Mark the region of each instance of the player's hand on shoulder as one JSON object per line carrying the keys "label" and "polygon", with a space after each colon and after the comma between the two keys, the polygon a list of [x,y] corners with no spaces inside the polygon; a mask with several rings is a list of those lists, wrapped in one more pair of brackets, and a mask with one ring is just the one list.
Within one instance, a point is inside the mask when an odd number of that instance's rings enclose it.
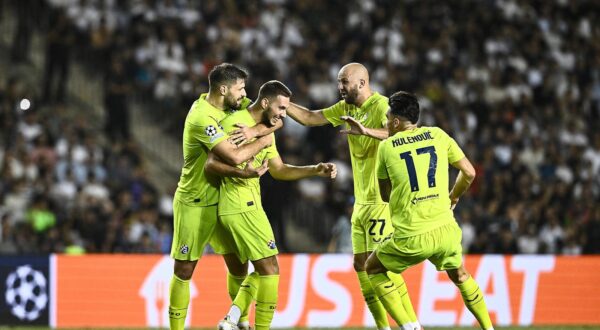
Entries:
{"label": "player's hand on shoulder", "polygon": [[253,128],[241,123],[238,123],[234,125],[238,128],[230,134],[230,141],[235,144],[239,145],[256,137],[256,133],[253,129]]}
{"label": "player's hand on shoulder", "polygon": [[252,164],[254,160],[254,158],[250,158],[252,159],[248,160],[244,169],[244,173],[246,174],[245,178],[253,178],[260,177],[268,171],[268,160],[265,159],[260,167],[256,168],[254,168]]}
{"label": "player's hand on shoulder", "polygon": [[341,116],[340,119],[344,120],[349,126],[348,125],[349,128],[341,130],[340,133],[344,134],[359,135],[367,135],[367,131],[366,129],[362,124],[352,117],[348,116]]}
{"label": "player's hand on shoulder", "polygon": [[337,175],[337,166],[333,163],[319,163],[316,168],[317,168],[317,175],[323,177],[327,177],[331,179],[335,179]]}

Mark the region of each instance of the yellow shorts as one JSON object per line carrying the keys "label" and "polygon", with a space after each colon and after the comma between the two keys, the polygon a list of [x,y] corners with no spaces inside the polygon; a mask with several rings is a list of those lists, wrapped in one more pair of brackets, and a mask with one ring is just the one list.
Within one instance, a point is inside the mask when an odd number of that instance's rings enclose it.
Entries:
{"label": "yellow shorts", "polygon": [[173,240],[171,250],[171,257],[177,260],[192,261],[200,259],[206,245],[209,241],[213,234],[217,220],[217,205],[207,206],[191,206],[183,203],[175,198],[173,203],[174,219],[174,229]]}
{"label": "yellow shorts", "polygon": [[392,237],[380,245],[376,252],[378,258],[387,269],[396,273],[400,273],[408,268],[425,260],[428,260],[433,263],[438,271],[450,269],[456,269],[460,267],[462,263],[462,248],[461,244],[462,232],[457,223],[453,221],[454,222],[443,225],[425,233],[409,237],[399,238]]}
{"label": "yellow shorts", "polygon": [[352,229],[352,241],[353,253],[356,254],[374,251],[384,239],[393,233],[393,228],[389,212],[388,203],[382,204],[363,205],[355,204],[351,219]]}
{"label": "yellow shorts", "polygon": [[242,263],[249,261],[254,261],[277,255],[278,251],[272,229],[265,212],[261,209],[235,214],[219,216],[219,228],[211,241],[211,245],[215,251],[220,254],[230,253],[234,252]]}

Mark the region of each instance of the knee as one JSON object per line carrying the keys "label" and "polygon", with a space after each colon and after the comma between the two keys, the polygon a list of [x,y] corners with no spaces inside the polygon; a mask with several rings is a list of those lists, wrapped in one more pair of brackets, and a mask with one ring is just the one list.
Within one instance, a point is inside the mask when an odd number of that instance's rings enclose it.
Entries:
{"label": "knee", "polygon": [[459,273],[456,283],[458,284],[461,284],[465,282],[470,278],[470,274],[468,272],[464,271],[465,272]]}
{"label": "knee", "polygon": [[179,279],[184,280],[190,280],[193,274],[195,266],[195,263],[189,263],[177,262],[176,260],[174,268],[174,273]]}
{"label": "knee", "polygon": [[279,273],[279,267],[278,263],[277,258],[273,257],[273,259],[271,265],[271,271],[272,275],[278,275]]}
{"label": "knee", "polygon": [[470,278],[470,275],[463,266],[455,270],[449,271],[447,273],[450,279],[457,285],[459,285],[465,282]]}
{"label": "knee", "polygon": [[360,272],[365,271],[365,264],[367,260],[368,254],[364,253],[366,254],[358,254],[354,255],[353,264],[354,269],[356,272]]}
{"label": "knee", "polygon": [[224,255],[223,257],[228,269],[229,273],[234,276],[246,276],[248,273],[248,264],[247,262],[243,263],[238,259],[236,255]]}
{"label": "knee", "polygon": [[271,258],[254,263],[255,268],[258,273],[262,276],[263,275],[278,275],[279,273],[279,268],[278,264],[277,259],[276,257],[269,257]]}
{"label": "knee", "polygon": [[247,263],[237,267],[229,267],[228,270],[231,275],[239,277],[248,275],[248,267]]}
{"label": "knee", "polygon": [[370,255],[365,264],[365,269],[367,273],[367,274],[371,275],[386,272],[386,269],[382,267],[382,266],[377,257],[375,253],[374,253]]}
{"label": "knee", "polygon": [[353,263],[354,270],[357,272],[360,272],[365,270],[365,266],[364,262],[357,261],[356,258]]}
{"label": "knee", "polygon": [[192,278],[192,274],[194,274],[194,268],[192,268],[188,266],[183,266],[179,267],[175,266],[175,276],[179,277],[179,279],[186,281]]}

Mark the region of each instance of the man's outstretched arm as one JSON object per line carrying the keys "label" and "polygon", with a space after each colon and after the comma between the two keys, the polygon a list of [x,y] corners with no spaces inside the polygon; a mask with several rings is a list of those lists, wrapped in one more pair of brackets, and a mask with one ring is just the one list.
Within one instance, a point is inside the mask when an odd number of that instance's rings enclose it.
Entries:
{"label": "man's outstretched arm", "polygon": [[316,110],[312,111],[307,108],[292,102],[290,102],[290,105],[287,110],[287,114],[299,123],[305,126],[322,126],[330,123],[329,122],[323,113],[323,110]]}
{"label": "man's outstretched arm", "polygon": [[327,177],[334,180],[337,175],[337,168],[335,164],[331,163],[320,163],[316,165],[296,166],[283,163],[283,162],[279,156],[269,159],[269,172],[274,179],[279,180],[296,180],[308,177],[315,176]]}
{"label": "man's outstretched arm", "polygon": [[339,117],[346,122],[350,127],[347,129],[339,131],[344,134],[359,135],[363,135],[371,137],[380,140],[384,140],[388,138],[389,134],[387,128],[369,128],[364,126],[359,122],[353,118],[348,116]]}

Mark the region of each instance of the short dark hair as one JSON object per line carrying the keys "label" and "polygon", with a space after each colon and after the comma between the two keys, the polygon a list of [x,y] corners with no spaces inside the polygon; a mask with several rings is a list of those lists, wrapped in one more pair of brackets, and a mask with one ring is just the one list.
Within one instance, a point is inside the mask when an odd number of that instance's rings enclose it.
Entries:
{"label": "short dark hair", "polygon": [[419,120],[420,110],[418,100],[416,96],[410,93],[402,91],[398,91],[389,97],[388,103],[389,105],[391,114],[396,116],[400,116],[405,118],[409,120],[412,124],[416,124]]}
{"label": "short dark hair", "polygon": [[247,71],[233,64],[227,63],[223,63],[214,67],[210,72],[208,77],[209,83],[209,87],[216,87],[223,84],[227,85],[231,85],[237,82],[238,79],[246,80],[249,75]]}
{"label": "short dark hair", "polygon": [[288,98],[292,96],[292,92],[290,90],[286,85],[281,82],[277,80],[272,80],[265,83],[260,87],[258,95],[258,100],[262,100],[264,98],[271,100],[276,97],[280,95]]}

